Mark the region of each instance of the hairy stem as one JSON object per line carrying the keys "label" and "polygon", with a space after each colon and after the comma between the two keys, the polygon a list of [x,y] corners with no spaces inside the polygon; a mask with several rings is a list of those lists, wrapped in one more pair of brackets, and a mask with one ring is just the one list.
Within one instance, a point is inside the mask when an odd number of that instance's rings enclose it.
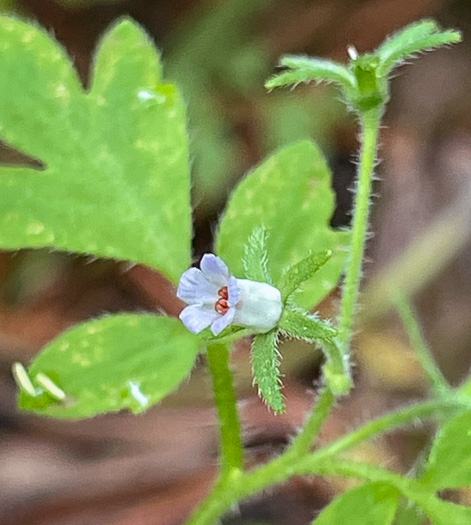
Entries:
{"label": "hairy stem", "polygon": [[412,347],[418,360],[425,371],[429,380],[430,384],[437,394],[445,394],[450,391],[450,386],[437,365],[426,343],[413,311],[408,301],[400,294],[395,297],[396,303],[396,307],[409,337]]}
{"label": "hairy stem", "polygon": [[[446,503],[421,485],[416,479],[412,479],[398,474],[384,468],[367,463],[341,459],[332,459],[325,461],[320,461],[312,458],[302,463],[298,463],[295,467],[296,474],[311,473],[325,475],[335,475],[345,477],[352,477],[361,479],[365,481],[385,483],[396,488],[404,496],[409,500],[423,509],[433,523],[444,523],[443,518],[444,509],[443,507]],[[453,510],[453,523],[469,523],[469,514],[466,507],[457,506],[456,509],[460,509],[459,515]],[[448,502],[448,505],[454,505]]]}
{"label": "hairy stem", "polygon": [[306,474],[313,473],[325,475],[336,475],[344,477],[353,477],[375,482],[385,482],[394,486],[404,493],[409,494],[411,491],[411,485],[415,487],[417,484],[417,491],[423,492],[423,488],[419,486],[416,481],[407,478],[381,467],[378,467],[368,463],[342,459],[338,459],[320,460],[314,457],[310,457],[302,463],[298,462],[294,467],[297,474]]}
{"label": "hairy stem", "polygon": [[328,416],[335,400],[335,398],[331,391],[328,387],[324,387],[317,397],[316,401],[310,416],[304,425],[300,433],[296,436],[291,445],[283,455],[283,457],[290,455],[293,459],[299,457],[309,452],[311,446],[314,439],[320,431],[322,425]]}
{"label": "hairy stem", "polygon": [[383,108],[379,107],[361,114],[362,138],[358,176],[358,182],[353,220],[351,248],[347,264],[345,280],[338,324],[339,332],[338,339],[340,348],[344,355],[348,354],[349,344],[351,339],[354,316],[360,284],[363,257],[367,233],[372,182],[376,155],[379,127]]}
{"label": "hairy stem", "polygon": [[242,468],[243,460],[243,449],[240,434],[240,423],[237,411],[236,399],[234,391],[232,374],[229,368],[229,350],[227,346],[223,344],[210,344],[207,350],[207,359],[212,379],[214,393],[218,416],[220,432],[221,462],[221,474],[223,475],[233,470]]}
{"label": "hairy stem", "polygon": [[233,470],[231,474],[226,475],[224,478],[219,477],[209,495],[194,512],[186,523],[186,525],[216,525],[218,522],[218,518],[224,514],[228,510],[239,500],[245,496],[250,494],[254,491],[242,494],[242,490],[243,485],[242,481],[245,477],[241,470]]}
{"label": "hairy stem", "polygon": [[207,359],[211,375],[220,429],[221,469],[213,487],[209,495],[194,512],[187,522],[187,525],[212,525],[216,520],[230,505],[228,498],[227,489],[238,482],[236,481],[243,476],[242,470],[243,464],[243,448],[241,439],[240,424],[233,385],[233,377],[229,367],[230,353],[227,344],[209,344],[207,350]]}
{"label": "hairy stem", "polygon": [[420,418],[425,418],[443,414],[453,414],[464,406],[458,401],[451,401],[439,400],[420,403],[405,407],[367,423],[350,434],[331,443],[310,454],[305,454],[294,461],[287,453],[249,473],[245,476],[244,487],[248,495],[269,485],[283,481],[289,477],[298,473],[296,465],[303,465],[305,461],[323,462],[337,454],[356,445],[365,440],[383,432],[416,420]]}
{"label": "hairy stem", "polygon": [[[313,453],[301,453],[297,456],[288,449],[284,454],[246,474],[241,473],[228,482],[218,486],[200,508],[194,518],[186,525],[213,525],[219,516],[228,510],[238,501],[268,487],[287,480],[291,476],[310,473],[343,475],[375,480],[387,481],[401,488],[405,494],[410,487],[409,480],[398,475],[382,469],[381,472],[373,466],[364,467],[360,464],[350,462],[347,472],[346,462],[340,469],[341,460],[333,459],[335,455],[362,442],[380,433],[420,419],[446,414],[451,415],[463,408],[463,404],[456,400],[438,400],[417,403],[397,410],[365,424],[349,434],[320,449]],[[304,448],[306,452],[306,444],[308,440],[303,438],[300,442],[299,449]],[[328,406],[328,396],[324,393],[322,403],[324,407]],[[410,497],[413,501],[420,503],[418,499]],[[311,429],[316,426],[313,422]],[[315,419],[320,418],[319,413]]]}
{"label": "hairy stem", "polygon": [[374,420],[370,421],[342,437],[318,450],[315,454],[323,457],[335,455],[356,445],[374,436],[393,429],[410,422],[432,417],[437,417],[444,414],[450,415],[463,408],[463,406],[458,400],[436,400],[420,402],[407,406],[381,416]]}

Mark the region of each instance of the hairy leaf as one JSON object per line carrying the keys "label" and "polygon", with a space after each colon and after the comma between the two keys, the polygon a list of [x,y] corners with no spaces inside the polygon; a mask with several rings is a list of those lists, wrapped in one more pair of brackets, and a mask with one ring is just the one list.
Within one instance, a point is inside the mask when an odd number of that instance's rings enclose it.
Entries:
{"label": "hairy leaf", "polygon": [[283,301],[285,301],[306,281],[310,278],[331,258],[332,253],[329,249],[325,251],[319,252],[310,255],[304,259],[293,265],[283,272],[280,281],[279,286]]}
{"label": "hairy leaf", "polygon": [[277,347],[277,331],[276,329],[264,334],[255,335],[252,345],[252,354],[251,352],[254,381],[258,386],[259,393],[265,402],[277,413],[284,412],[285,408],[283,397],[281,391],[281,382],[278,368],[280,360],[280,356]]}
{"label": "hairy leaf", "polygon": [[313,315],[308,315],[301,311],[296,309],[286,308],[283,313],[279,323],[280,330],[290,336],[300,339],[308,341],[325,340],[329,341],[337,334],[337,330],[333,326]]}
{"label": "hairy leaf", "polygon": [[329,223],[334,207],[334,195],[332,191],[330,173],[323,156],[312,142],[300,141],[278,151],[247,175],[234,191],[221,220],[215,243],[217,252],[227,263],[236,276],[244,275],[243,259],[245,243],[255,227],[263,223],[271,235],[267,240],[267,249],[270,261],[270,270],[275,286],[280,282],[283,270],[315,252],[322,250],[331,250],[333,254],[329,262],[307,281],[296,298],[297,302],[307,308],[314,306],[336,285],[344,265],[349,237],[349,232],[331,230]]}
{"label": "hairy leaf", "polygon": [[335,338],[338,331],[327,322],[322,320],[315,316],[306,313],[289,305],[284,311],[279,323],[279,329],[283,334],[303,340],[311,342],[317,342],[321,348],[327,359],[323,367],[323,373],[326,384],[333,393],[337,396],[347,394],[352,385],[349,370],[349,364],[346,356],[342,355]]}
{"label": "hairy leaf", "polygon": [[461,41],[461,32],[454,30],[442,30],[438,24],[434,21],[425,19],[411,24],[402,29],[388,38],[377,50],[377,54],[380,59],[380,64],[378,68],[378,75],[386,75],[395,65],[399,64],[405,59],[416,53],[425,51],[432,48],[448,44],[456,43]]}
{"label": "hairy leaf", "polygon": [[191,225],[189,191],[188,141],[185,126],[184,106],[174,86],[162,83],[159,58],[154,45],[140,27],[128,19],[122,20],[109,30],[100,44],[95,60],[90,90],[84,91],[67,55],[44,29],[3,15],[0,19],[0,92],[0,136],[11,145],[41,162],[45,169],[39,170],[28,167],[1,167],[0,172],[0,247],[6,249],[50,247],[71,251],[144,263],[160,270],[175,282],[190,263],[190,237]]}
{"label": "hairy leaf", "polygon": [[[69,330],[47,345],[33,361],[28,371],[31,381],[41,393],[34,397],[22,390],[20,394],[20,408],[41,414],[62,418],[82,418],[105,412],[129,409],[135,412],[141,412],[168,395],[189,373],[194,363],[200,343],[199,338],[190,332],[176,319],[156,315],[120,314],[86,322]],[[67,396],[61,403],[50,392],[37,377],[41,374],[54,383]]]}
{"label": "hairy leaf", "polygon": [[411,45],[419,40],[436,32],[440,29],[436,21],[432,19],[424,19],[412,23],[400,29],[396,32],[388,36],[377,49],[377,53],[385,60],[394,55],[400,52],[405,45]]}
{"label": "hairy leaf", "polygon": [[268,268],[268,258],[267,247],[268,231],[262,226],[257,226],[252,232],[244,248],[244,253],[243,262],[246,278],[256,281],[270,283],[272,282]]}
{"label": "hairy leaf", "polygon": [[364,485],[348,490],[339,496],[323,510],[317,518],[311,525],[390,525],[393,521],[398,504],[398,493],[396,489],[382,483],[367,483]]}
{"label": "hairy leaf", "polygon": [[321,81],[334,82],[340,84],[348,90],[355,88],[355,79],[351,72],[344,66],[338,63],[325,59],[316,58],[305,56],[295,56],[285,55],[280,61],[280,66],[285,67],[289,69],[273,76],[265,83],[265,87],[269,89],[292,84],[296,85],[302,82],[314,81]]}

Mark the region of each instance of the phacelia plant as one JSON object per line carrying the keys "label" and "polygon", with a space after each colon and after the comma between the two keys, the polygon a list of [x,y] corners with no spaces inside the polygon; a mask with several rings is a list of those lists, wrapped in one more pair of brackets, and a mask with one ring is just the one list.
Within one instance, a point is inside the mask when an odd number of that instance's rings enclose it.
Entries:
{"label": "phacelia plant", "polygon": [[[442,29],[431,19],[413,23],[389,38],[373,52],[361,55],[351,46],[348,65],[299,55],[281,58],[282,71],[266,82],[269,89],[312,81],[326,81],[337,85],[348,108],[359,118],[361,143],[352,231],[335,231],[329,226],[334,204],[329,167],[315,143],[305,140],[283,147],[246,175],[231,194],[215,234],[213,253],[204,255],[199,268],[191,268],[191,225],[189,147],[184,104],[176,87],[164,80],[158,52],[145,32],[132,20],[122,19],[109,30],[98,45],[89,87],[84,88],[66,54],[45,30],[6,15],[0,18],[0,135],[7,143],[40,162],[41,169],[23,166],[2,166],[0,176],[0,245],[1,249],[48,248],[144,264],[162,273],[176,286],[176,293],[186,304],[179,319],[155,314],[122,313],[91,320],[71,328],[46,346],[27,368],[17,362],[13,369],[18,385],[20,408],[42,415],[61,418],[82,418],[116,410],[144,411],[173,391],[190,372],[199,353],[204,353],[212,378],[220,428],[220,471],[210,494],[188,520],[187,525],[212,525],[237,502],[291,476],[320,474],[359,478],[364,484],[348,490],[327,506],[313,522],[317,525],[391,524],[407,505],[411,523],[419,523],[424,514],[435,525],[463,525],[471,523],[471,509],[439,498],[439,490],[471,485],[471,390],[469,382],[454,390],[446,382],[426,349],[407,301],[399,296],[397,305],[432,384],[432,398],[400,409],[368,422],[340,438],[312,451],[313,441],[338,398],[350,393],[350,345],[359,289],[380,123],[389,95],[389,73],[412,56],[432,48],[460,41],[460,32]],[[297,338],[318,345],[325,354],[321,385],[310,417],[283,453],[265,464],[249,470],[245,468],[238,413],[229,364],[230,346],[241,337],[251,337],[253,378],[269,410],[283,412],[284,402],[279,369],[279,337]],[[416,419],[440,416],[441,424],[420,477],[406,477],[384,468],[343,458],[341,453],[362,441]],[[340,314],[329,322],[311,311],[337,284],[344,273]]]}

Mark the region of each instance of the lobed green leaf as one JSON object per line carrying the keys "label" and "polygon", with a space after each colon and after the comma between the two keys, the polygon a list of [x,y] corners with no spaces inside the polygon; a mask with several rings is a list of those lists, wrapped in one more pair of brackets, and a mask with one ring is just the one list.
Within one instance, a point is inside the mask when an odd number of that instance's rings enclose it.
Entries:
{"label": "lobed green leaf", "polygon": [[279,150],[252,171],[239,184],[231,196],[220,223],[215,242],[216,251],[226,262],[236,276],[244,276],[243,256],[247,239],[256,226],[263,224],[270,233],[266,245],[270,261],[270,272],[276,287],[279,283],[284,269],[307,257],[312,253],[323,250],[331,250],[333,254],[329,262],[307,281],[295,299],[298,303],[307,308],[314,306],[336,285],[344,265],[350,234],[344,231],[335,231],[329,227],[329,223],[334,207],[334,195],[332,190],[330,173],[324,158],[318,148],[311,141],[300,141]]}
{"label": "lobed green leaf", "polygon": [[259,394],[266,403],[277,413],[284,412],[285,408],[283,397],[281,390],[281,381],[279,375],[279,371],[280,355],[277,348],[277,330],[275,329],[267,333],[256,335],[253,340],[251,353],[254,381],[258,386]]}
{"label": "lobed green leaf", "polygon": [[390,525],[393,521],[398,504],[398,493],[396,489],[388,485],[381,483],[367,483],[361,486],[353,488],[345,492],[333,500],[320,514],[312,523],[313,525]]}
{"label": "lobed green leaf", "polygon": [[[47,345],[33,361],[28,371],[31,381],[40,393],[32,397],[23,388],[20,393],[20,408],[40,414],[61,418],[82,418],[105,412],[129,409],[136,413],[145,410],[169,394],[191,372],[200,344],[199,338],[187,330],[179,320],[162,316],[139,314],[119,314],[86,322],[69,330]],[[65,399],[60,403],[52,390],[45,387],[44,377],[54,383],[65,395]]]}
{"label": "lobed green leaf", "polygon": [[27,167],[0,167],[0,248],[10,249],[47,247],[143,263],[160,270],[175,282],[190,263],[191,212],[188,149],[184,105],[174,86],[163,83],[158,54],[151,40],[139,26],[130,20],[122,19],[106,33],[98,48],[89,93],[83,89],[67,55],[45,30],[11,17],[0,16],[0,92],[0,137],[14,147],[40,161],[45,169],[37,170]]}

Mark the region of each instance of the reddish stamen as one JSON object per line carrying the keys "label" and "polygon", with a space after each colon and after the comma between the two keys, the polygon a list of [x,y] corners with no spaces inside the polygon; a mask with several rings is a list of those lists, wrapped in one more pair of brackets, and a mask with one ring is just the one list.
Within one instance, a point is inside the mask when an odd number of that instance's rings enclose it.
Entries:
{"label": "reddish stamen", "polygon": [[226,286],[224,286],[219,289],[218,294],[222,299],[228,300],[228,287]]}
{"label": "reddish stamen", "polygon": [[229,305],[227,300],[223,298],[220,299],[219,298],[215,304],[215,309],[219,314],[224,315],[229,309]]}

